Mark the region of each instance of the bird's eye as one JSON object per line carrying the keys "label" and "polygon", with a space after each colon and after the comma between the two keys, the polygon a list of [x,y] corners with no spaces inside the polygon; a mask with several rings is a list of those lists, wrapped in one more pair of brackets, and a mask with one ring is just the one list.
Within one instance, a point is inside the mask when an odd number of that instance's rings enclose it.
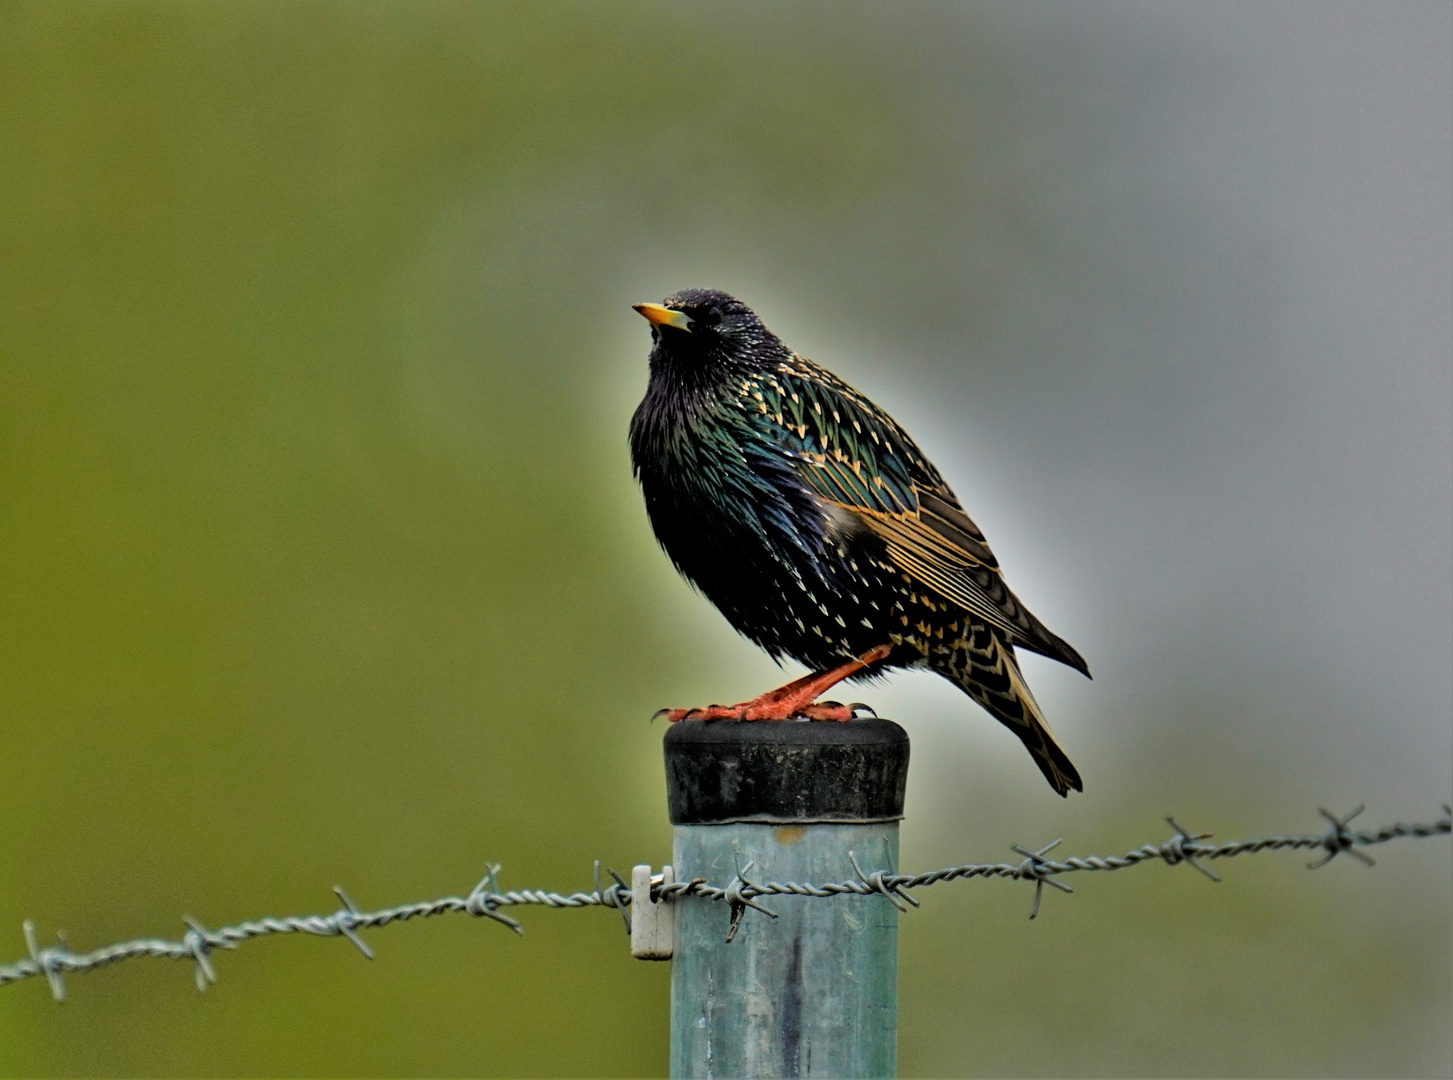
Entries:
{"label": "bird's eye", "polygon": [[710,327],[720,324],[722,317],[721,309],[717,305],[713,305],[708,308],[703,310],[696,316],[694,321],[704,326]]}

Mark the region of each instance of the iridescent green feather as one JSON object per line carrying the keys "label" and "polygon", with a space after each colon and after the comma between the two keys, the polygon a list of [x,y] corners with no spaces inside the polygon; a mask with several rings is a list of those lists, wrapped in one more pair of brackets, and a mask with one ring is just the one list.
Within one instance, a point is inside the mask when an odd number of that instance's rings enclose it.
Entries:
{"label": "iridescent green feather", "polygon": [[847,505],[887,514],[915,513],[919,509],[913,474],[917,472],[925,480],[938,479],[898,426],[825,370],[796,358],[769,375],[755,376],[742,387],[738,403],[756,430],[775,444],[790,451],[803,465],[801,475],[822,497]]}

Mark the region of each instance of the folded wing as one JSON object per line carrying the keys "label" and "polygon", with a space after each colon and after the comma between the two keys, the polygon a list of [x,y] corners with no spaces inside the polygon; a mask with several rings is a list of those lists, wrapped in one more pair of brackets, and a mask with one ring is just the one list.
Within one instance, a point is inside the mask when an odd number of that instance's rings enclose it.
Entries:
{"label": "folded wing", "polygon": [[752,411],[778,429],[778,436],[792,448],[804,481],[823,499],[852,514],[884,541],[890,561],[917,582],[1001,632],[1007,642],[1056,659],[1088,675],[1087,664],[1073,648],[1042,625],[1005,585],[999,566],[981,531],[962,509],[952,491],[903,430],[885,414],[825,370],[798,359],[804,377],[796,377],[791,369],[780,371],[769,390],[772,408]]}

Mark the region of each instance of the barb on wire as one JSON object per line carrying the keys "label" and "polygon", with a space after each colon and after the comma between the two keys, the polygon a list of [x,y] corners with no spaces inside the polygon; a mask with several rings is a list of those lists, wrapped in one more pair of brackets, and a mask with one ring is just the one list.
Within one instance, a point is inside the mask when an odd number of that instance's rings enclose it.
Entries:
{"label": "barb on wire", "polygon": [[1178,834],[1162,845],[1163,857],[1169,866],[1184,862],[1192,866],[1214,882],[1221,882],[1221,876],[1197,859],[1198,849],[1195,844],[1201,840],[1211,838],[1214,834],[1210,832],[1192,834],[1177,822],[1173,816],[1167,815],[1165,819]]}
{"label": "barb on wire", "polygon": [[[749,860],[744,866],[739,863],[739,855],[735,878],[720,895],[728,902],[730,913],[729,926],[725,941],[730,944],[737,934],[745,908],[750,907],[774,919],[779,916],[755,901],[752,897],[763,894],[761,888],[746,878],[745,874],[755,863]],[[705,895],[702,891],[698,889],[698,895]]]}
{"label": "barb on wire", "polygon": [[498,903],[494,898],[497,892],[496,876],[501,867],[497,864],[486,864],[486,874],[471,891],[466,901],[466,910],[473,916],[490,918],[507,926],[517,934],[523,934],[523,929],[517,921],[501,914],[497,911]]}
{"label": "barb on wire", "polygon": [[[1315,834],[1277,835],[1213,844],[1209,832],[1191,833],[1170,816],[1166,819],[1176,835],[1159,844],[1148,844],[1117,856],[1047,857],[1060,840],[1031,852],[1015,844],[1012,849],[1024,859],[1018,863],[971,863],[910,875],[877,870],[866,873],[853,852],[848,855],[856,879],[823,883],[755,881],[746,876],[754,864],[738,865],[733,880],[721,887],[699,878],[667,884],[658,876],[652,880],[652,901],[674,901],[689,897],[726,902],[731,912],[727,942],[736,936],[747,907],[773,918],[777,915],[756,901],[760,897],[776,895],[823,899],[844,895],[882,897],[904,912],[920,903],[907,891],[949,881],[982,878],[1035,881],[1035,895],[1029,918],[1037,918],[1045,884],[1067,893],[1074,891],[1058,877],[1069,873],[1121,870],[1147,862],[1191,865],[1215,882],[1221,879],[1204,862],[1273,850],[1323,850],[1324,856],[1308,866],[1315,870],[1345,852],[1372,866],[1375,862],[1359,849],[1403,838],[1424,838],[1453,833],[1453,806],[1443,805],[1444,818],[1428,824],[1393,823],[1374,831],[1354,831],[1349,824],[1365,809],[1361,806],[1341,817],[1320,809],[1330,828]],[[211,931],[189,915],[183,919],[188,931],[178,940],[139,938],[82,953],[72,952],[64,935],[58,933],[59,947],[40,947],[33,921],[21,924],[28,957],[0,967],[0,985],[44,975],[55,1001],[65,1001],[64,973],[86,971],[143,955],[192,962],[199,991],[217,982],[211,953],[260,937],[296,933],[347,938],[369,960],[374,952],[357,932],[408,920],[457,913],[493,920],[523,934],[520,924],[498,910],[505,907],[613,908],[622,913],[629,933],[631,888],[612,870],[613,885],[602,884],[600,862],[595,862],[594,891],[563,894],[544,890],[500,890],[497,864],[487,864],[485,875],[465,897],[452,896],[361,912],[339,885],[333,888],[342,906],[331,915],[264,917]]]}
{"label": "barb on wire", "polygon": [[355,931],[353,926],[360,913],[341,886],[334,885],[333,890],[345,907],[333,915],[340,932],[369,960],[375,959],[373,951]]}
{"label": "barb on wire", "polygon": [[906,913],[909,909],[908,905],[915,907],[920,906],[920,902],[898,885],[890,884],[884,871],[875,871],[871,874],[865,874],[853,851],[849,849],[848,858],[859,880],[870,888],[870,891],[883,895],[901,912]]}
{"label": "barb on wire", "polygon": [[38,945],[34,923],[27,918],[22,924],[22,929],[35,973],[44,973],[56,1003],[64,1002],[66,998],[64,984],[59,971],[53,963],[51,958],[53,954],[51,950],[41,950]]}
{"label": "barb on wire", "polygon": [[[214,985],[217,980],[216,972],[210,961],[208,954],[212,946],[208,933],[204,927],[190,916],[183,916],[183,922],[189,928],[182,941],[197,963],[194,977],[199,992],[204,992],[209,985]],[[218,943],[221,947],[236,949],[236,943],[224,940]]]}
{"label": "barb on wire", "polygon": [[1331,827],[1322,838],[1322,845],[1328,852],[1322,859],[1308,864],[1308,869],[1317,869],[1326,865],[1343,852],[1352,855],[1369,867],[1377,865],[1372,858],[1354,848],[1354,837],[1347,827],[1349,822],[1365,811],[1365,804],[1359,804],[1355,809],[1340,818],[1324,808],[1319,808],[1319,813],[1331,823]]}
{"label": "barb on wire", "polygon": [[[629,902],[631,891],[628,885],[618,873],[607,867],[607,871],[616,883],[616,897],[625,896],[625,902],[616,904],[623,919],[625,931],[628,936],[631,931],[631,921],[629,913],[625,909],[625,903]],[[599,863],[597,859],[595,876],[597,893],[601,895],[599,879]]]}
{"label": "barb on wire", "polygon": [[1068,885],[1055,879],[1052,875],[1058,872],[1042,856],[1057,847],[1063,842],[1062,838],[1056,840],[1031,853],[1015,843],[1010,849],[1025,857],[1024,862],[1017,867],[1013,876],[1017,878],[1033,879],[1036,883],[1034,898],[1029,917],[1033,921],[1038,915],[1045,883],[1067,894],[1073,893],[1073,889]]}

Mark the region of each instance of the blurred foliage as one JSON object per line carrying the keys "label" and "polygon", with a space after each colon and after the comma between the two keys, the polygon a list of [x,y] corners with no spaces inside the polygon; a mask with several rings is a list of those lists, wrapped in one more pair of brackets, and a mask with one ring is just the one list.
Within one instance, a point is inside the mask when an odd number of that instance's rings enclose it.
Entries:
{"label": "blurred foliage", "polygon": [[[771,672],[680,587],[653,545],[629,478],[623,428],[644,377],[645,334],[625,305],[680,286],[765,275],[807,293],[824,236],[848,236],[828,280],[866,258],[912,269],[909,237],[861,231],[965,180],[921,108],[912,52],[870,11],[832,22],[819,10],[646,5],[256,4],[9,5],[0,10],[0,477],[0,927],[30,915],[83,947],[141,933],[177,933],[182,911],[213,925],[255,915],[328,909],[335,880],[368,907],[468,888],[487,860],[504,861],[506,886],[584,887],[593,856],[622,868],[668,851],[653,708],[722,696],[722,672]],[[1334,899],[1289,885],[1278,869],[1237,867],[1239,883],[1208,899],[1188,874],[1161,873],[1144,889],[1098,881],[1030,927],[997,885],[939,892],[904,924],[901,1060],[904,1073],[1328,1072],[1398,1062],[1396,1045],[1366,1052],[1439,976],[1439,956],[1375,929],[1342,948]],[[63,1009],[34,984],[0,990],[0,1071],[8,1075],[578,1075],[664,1072],[667,968],[630,962],[614,913],[533,913],[522,941],[485,922],[446,921],[375,934],[372,966],[343,942],[277,941],[217,960],[222,983],[198,1001],[185,967],[142,962],[76,978]],[[975,179],[989,218],[1034,233],[1023,163],[988,154]],[[984,51],[970,88],[983,146],[1031,90]],[[1147,839],[1112,813],[1085,841]],[[929,317],[915,284],[896,314]]]}

